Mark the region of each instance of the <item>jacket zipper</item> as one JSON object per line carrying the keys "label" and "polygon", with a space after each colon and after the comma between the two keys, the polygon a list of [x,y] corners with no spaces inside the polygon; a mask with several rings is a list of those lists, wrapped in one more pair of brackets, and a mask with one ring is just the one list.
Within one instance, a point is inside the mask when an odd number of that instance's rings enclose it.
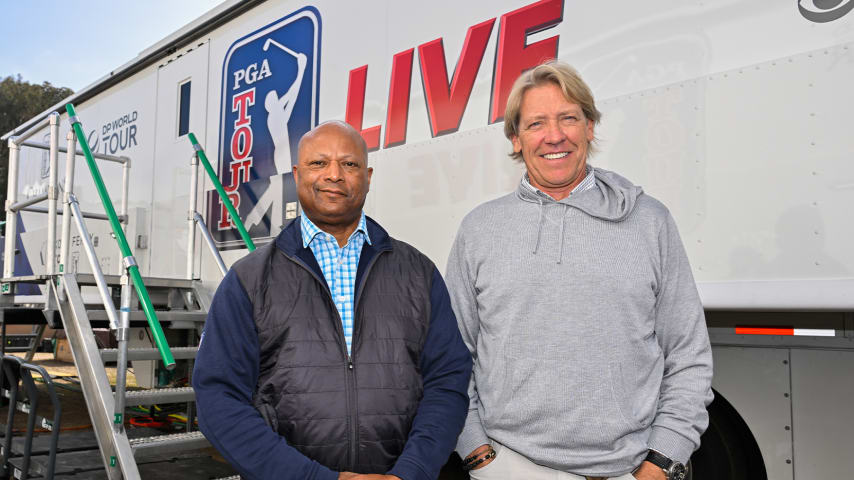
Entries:
{"label": "jacket zipper", "polygon": [[[346,397],[350,435],[349,470],[353,471],[356,464],[358,437],[356,402],[356,386],[354,370],[354,359],[347,350],[343,329],[343,322],[335,304],[335,300],[328,288],[324,288],[328,300],[330,301],[337,318],[336,329],[339,334],[340,344],[345,361]],[[384,249],[377,252],[367,266],[358,287],[359,294],[354,300],[354,329],[352,341],[353,351],[355,351],[359,322],[356,314],[358,303],[362,293],[364,285],[368,276],[379,256],[390,249]],[[285,257],[294,262],[309,273],[318,282],[324,286],[324,281],[310,268],[306,266],[300,261],[285,254]]]}
{"label": "jacket zipper", "polygon": [[[353,443],[356,433],[357,427],[355,424],[355,383],[353,373],[354,365],[351,357],[347,350],[343,329],[343,322],[336,306],[335,301],[328,287],[323,289],[335,313],[337,320],[335,327],[339,335],[339,343],[345,362],[345,380],[346,384],[345,393],[348,415],[348,419],[351,441],[351,448],[349,454],[348,464],[349,466],[348,470],[352,471],[355,464],[356,447]],[[325,285],[325,282],[310,268],[305,265],[299,260],[293,258],[285,253],[285,257],[292,261],[305,270],[321,285]]]}
{"label": "jacket zipper", "polygon": [[[353,402],[348,405],[354,409],[350,412],[351,418],[351,453],[350,451],[352,467],[355,467],[357,455],[358,438],[357,413],[355,405],[357,400],[356,397],[356,382],[354,368],[353,357],[348,357],[348,372],[352,387]],[[354,328],[352,341],[353,353],[355,354],[360,323],[358,320],[357,310],[359,299],[361,296],[365,282],[379,256],[387,250],[380,250],[374,256],[368,264],[358,286],[358,294],[354,301],[353,311],[354,313]],[[341,327],[343,333],[343,323]]]}

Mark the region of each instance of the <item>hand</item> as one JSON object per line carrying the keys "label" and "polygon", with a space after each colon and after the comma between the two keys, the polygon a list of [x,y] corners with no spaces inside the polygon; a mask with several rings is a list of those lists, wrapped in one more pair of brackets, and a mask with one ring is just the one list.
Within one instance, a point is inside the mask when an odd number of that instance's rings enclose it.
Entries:
{"label": "hand", "polygon": [[666,480],[666,476],[663,469],[645,460],[638,469],[632,475],[638,480]]}
{"label": "hand", "polygon": [[[471,459],[475,459],[489,452],[492,446],[488,444],[485,444],[478,447],[466,456],[466,460]],[[477,466],[472,469],[476,470],[484,467],[493,461],[495,458],[493,455],[493,457],[477,465]]]}

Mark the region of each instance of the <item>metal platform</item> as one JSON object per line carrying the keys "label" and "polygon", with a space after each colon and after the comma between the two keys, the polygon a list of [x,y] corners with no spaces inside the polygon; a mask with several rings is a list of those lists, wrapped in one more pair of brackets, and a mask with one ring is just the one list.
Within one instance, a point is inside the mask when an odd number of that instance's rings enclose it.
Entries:
{"label": "metal platform", "polygon": [[[60,433],[57,451],[60,453],[91,450],[95,450],[99,447],[93,430],[64,432]],[[36,455],[48,454],[50,446],[50,435],[46,434],[41,434],[33,437],[31,454]],[[126,429],[130,439],[155,436],[161,434],[158,430],[144,427]],[[12,443],[12,452],[16,455],[22,455],[24,450],[24,445],[25,439],[22,437],[14,437]]]}
{"label": "metal platform", "polygon": [[[162,480],[208,479],[225,477],[236,473],[228,464],[217,461],[209,455],[177,455],[171,458],[163,459],[139,460],[138,465],[140,477]],[[103,466],[98,450],[89,450],[81,452],[69,452],[58,454],[54,479],[97,480],[105,480],[109,478]],[[40,478],[44,474],[47,456],[34,456],[31,461],[30,478]],[[10,461],[15,469],[20,469],[21,459],[17,458]],[[17,477],[13,469],[13,478],[20,478],[20,473]]]}

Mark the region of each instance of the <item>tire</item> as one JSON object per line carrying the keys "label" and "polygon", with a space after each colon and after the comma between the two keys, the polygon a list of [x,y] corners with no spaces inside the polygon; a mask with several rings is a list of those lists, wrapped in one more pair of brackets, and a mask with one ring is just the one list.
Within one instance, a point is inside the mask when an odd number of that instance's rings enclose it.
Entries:
{"label": "tire", "polygon": [[710,420],[708,428],[701,438],[701,446],[693,455],[689,464],[689,473],[686,478],[692,480],[767,480],[767,475],[759,447],[748,426],[730,403],[716,391],[715,398],[708,408]]}

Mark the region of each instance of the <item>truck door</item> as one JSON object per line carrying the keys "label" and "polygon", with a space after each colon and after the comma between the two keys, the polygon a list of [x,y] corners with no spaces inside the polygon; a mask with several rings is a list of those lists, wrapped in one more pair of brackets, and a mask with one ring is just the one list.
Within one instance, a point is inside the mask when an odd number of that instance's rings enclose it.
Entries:
{"label": "truck door", "polygon": [[188,232],[187,217],[189,202],[191,162],[193,150],[186,134],[193,131],[202,145],[206,145],[207,92],[209,42],[205,41],[177,53],[161,65],[158,72],[157,95],[156,133],[154,163],[154,180],[152,184],[153,207],[150,222],[150,276],[182,278],[186,275],[187,237]]}

